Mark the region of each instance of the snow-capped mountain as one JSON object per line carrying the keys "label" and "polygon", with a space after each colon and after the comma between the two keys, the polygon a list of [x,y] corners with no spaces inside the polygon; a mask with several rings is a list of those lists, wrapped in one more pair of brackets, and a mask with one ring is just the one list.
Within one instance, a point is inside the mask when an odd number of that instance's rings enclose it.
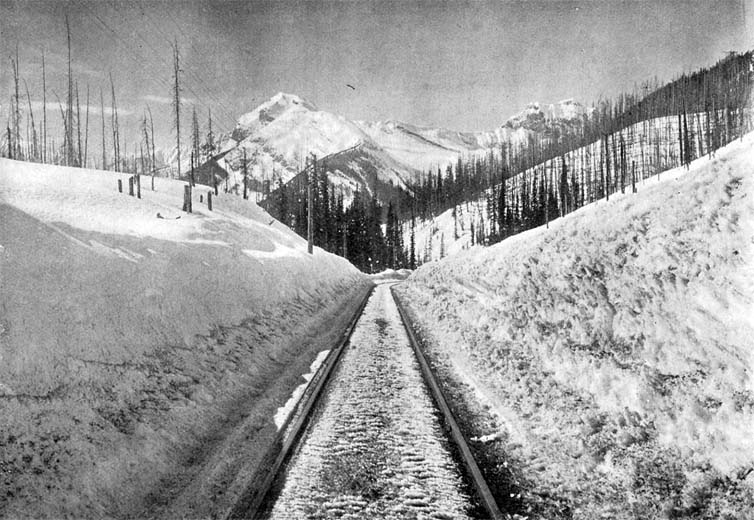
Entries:
{"label": "snow-capped mountain", "polygon": [[219,137],[222,165],[231,174],[231,184],[240,182],[244,152],[246,156],[248,173],[251,179],[288,182],[300,171],[309,153],[325,160],[333,181],[351,191],[357,187],[371,193],[383,186],[405,187],[430,170],[440,169],[462,157],[486,153],[503,143],[524,141],[530,132],[545,132],[557,126],[564,127],[574,121],[578,121],[586,109],[576,102],[569,101],[547,106],[533,103],[523,112],[494,130],[481,132],[466,132],[418,126],[398,121],[374,122],[349,120],[342,116],[318,109],[314,104],[298,96],[280,92],[240,118],[231,134]]}
{"label": "snow-capped mountain", "polygon": [[[223,165],[237,177],[242,168],[245,153],[249,177],[255,179],[287,182],[301,170],[308,154],[314,154],[319,159],[325,159],[335,182],[339,181],[351,189],[358,186],[371,192],[375,188],[374,184],[366,181],[368,177],[383,183],[404,186],[419,173],[409,166],[395,161],[366,133],[355,123],[339,115],[320,110],[310,102],[291,94],[279,93],[252,111],[241,116],[231,134],[221,138],[221,152],[225,152]],[[366,155],[370,156],[370,162],[380,165],[377,172],[367,172],[361,158]],[[337,160],[339,155],[349,157],[348,161]]]}
{"label": "snow-capped mountain", "polygon": [[523,129],[549,136],[556,130],[573,130],[583,123],[583,118],[591,113],[591,109],[572,99],[567,99],[554,104],[541,104],[537,102],[529,103],[523,110],[506,121],[504,128],[512,130]]}

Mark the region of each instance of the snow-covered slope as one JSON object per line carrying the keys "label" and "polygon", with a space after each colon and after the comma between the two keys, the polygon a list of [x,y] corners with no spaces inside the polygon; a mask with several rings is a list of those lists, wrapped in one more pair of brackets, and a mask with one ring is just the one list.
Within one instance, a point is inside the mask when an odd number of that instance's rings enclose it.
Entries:
{"label": "snow-covered slope", "polygon": [[512,129],[502,127],[492,131],[480,132],[461,132],[441,128],[421,127],[396,121],[380,122],[370,122],[360,121],[355,123],[382,148],[396,160],[421,172],[443,170],[447,164],[455,163],[459,157],[468,158],[476,154],[485,154],[491,149],[497,149],[501,143],[510,141],[516,143],[525,138],[526,129]]}
{"label": "snow-covered slope", "polygon": [[273,420],[276,407],[282,406],[323,345],[316,335],[337,335],[343,319],[370,282],[343,259],[316,249],[314,256],[306,253],[306,242],[249,201],[231,195],[214,197],[212,212],[205,203],[209,188],[198,185],[193,194],[193,214],[181,212],[184,183],[157,178],[153,192],[148,177],[142,180],[141,200],[117,191],[118,178],[127,186],[127,174],[50,166],[0,159],[0,464],[0,517],[139,517],[157,501],[169,498],[170,486],[198,475],[223,479],[223,496],[194,488],[193,509],[164,516],[214,516],[209,503],[219,507],[236,491],[237,459],[222,457],[211,472],[202,466],[233,429],[246,424],[249,429],[235,453],[251,450],[244,458],[251,464],[264,450],[263,438],[276,432]]}
{"label": "snow-covered slope", "polygon": [[487,248],[476,247],[420,268],[399,288],[428,340],[430,352],[448,378],[464,385],[462,402],[489,407],[489,422],[477,421],[479,446],[509,472],[507,481],[524,495],[511,504],[530,518],[754,518],[754,323],[754,133],[717,151],[717,158],[695,160],[689,169],[670,170],[635,194],[618,195],[580,209],[541,228],[534,229]]}
{"label": "snow-covered slope", "polygon": [[[470,247],[477,242],[476,232],[480,230],[484,236],[490,236],[495,224],[490,219],[491,214],[488,207],[491,190],[487,191],[474,200],[466,201],[432,218],[418,220],[415,225],[416,258],[420,263],[438,259]],[[679,163],[678,138],[678,120],[674,117],[660,117],[632,125],[609,136],[609,143],[625,143],[628,164],[632,166],[630,173],[635,173],[638,192],[655,181],[654,176]],[[544,172],[548,174],[557,201],[559,206],[560,174],[565,163],[568,172],[573,172],[566,182],[571,190],[574,171],[578,184],[577,193],[583,194],[585,201],[591,196],[605,197],[603,193],[597,194],[601,180],[600,164],[613,160],[611,192],[620,190],[619,178],[615,173],[614,157],[605,159],[605,150],[601,141],[597,141],[541,163],[506,180],[508,204],[512,204],[514,194],[519,192],[524,181],[530,194],[535,192],[535,184],[539,183]],[[689,127],[695,136],[703,135],[706,131],[706,114],[695,114],[690,119]],[[708,152],[699,140],[692,139],[690,148],[696,157]],[[404,226],[404,243],[408,244],[410,240],[410,223],[406,222]],[[627,190],[631,190],[631,180],[627,179]]]}

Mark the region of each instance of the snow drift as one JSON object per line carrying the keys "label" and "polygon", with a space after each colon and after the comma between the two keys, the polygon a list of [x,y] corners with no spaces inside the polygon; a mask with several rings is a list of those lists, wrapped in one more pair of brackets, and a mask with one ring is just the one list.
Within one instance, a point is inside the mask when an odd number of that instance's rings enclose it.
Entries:
{"label": "snow drift", "polygon": [[[214,197],[214,212],[206,207],[207,187],[195,187],[192,214],[181,212],[184,183],[158,178],[153,192],[148,178],[142,177],[142,199],[117,192],[117,178],[127,182],[126,174],[41,165],[0,159],[0,420],[1,471],[0,476],[0,516],[125,516],[149,512],[185,487],[237,427],[244,424],[249,461],[263,451],[261,439],[275,432],[273,417],[321,349],[329,348],[321,338],[334,333],[371,282],[343,259],[317,249],[308,256],[305,242],[249,201],[229,195]],[[229,457],[214,461],[210,477],[223,481],[223,494],[197,486],[178,515],[207,515],[230,494],[240,467]]]}
{"label": "snow drift", "polygon": [[552,518],[754,518],[754,349],[754,168],[754,135],[750,134],[718,151],[716,159],[698,159],[689,168],[663,172],[659,183],[649,183],[638,195],[617,195],[581,209],[542,228],[533,229],[485,249],[476,247],[422,267],[400,286],[399,293],[408,302],[425,335],[433,358],[452,381],[465,384],[465,402],[481,401],[495,420],[477,433],[481,441],[492,442],[500,460],[510,460],[510,477],[524,492],[518,508],[529,516]]}

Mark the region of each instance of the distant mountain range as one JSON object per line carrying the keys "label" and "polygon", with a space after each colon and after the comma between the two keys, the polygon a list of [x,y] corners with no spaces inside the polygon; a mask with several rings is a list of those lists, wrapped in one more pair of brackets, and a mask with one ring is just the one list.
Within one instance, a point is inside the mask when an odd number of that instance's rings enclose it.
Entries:
{"label": "distant mountain range", "polygon": [[422,127],[398,121],[374,122],[348,120],[342,116],[318,109],[314,104],[295,95],[279,93],[252,111],[241,115],[232,133],[218,136],[219,147],[224,156],[219,162],[231,175],[231,184],[240,182],[243,156],[245,151],[249,177],[259,181],[270,180],[275,186],[278,181],[287,182],[301,170],[307,154],[315,154],[318,159],[324,159],[332,182],[348,191],[359,189],[372,193],[379,192],[386,186],[405,187],[430,170],[442,169],[459,158],[487,153],[507,142],[518,143],[526,140],[530,133],[549,134],[577,124],[588,111],[582,104],[569,100],[552,105],[531,104],[493,131],[465,132],[440,128]]}

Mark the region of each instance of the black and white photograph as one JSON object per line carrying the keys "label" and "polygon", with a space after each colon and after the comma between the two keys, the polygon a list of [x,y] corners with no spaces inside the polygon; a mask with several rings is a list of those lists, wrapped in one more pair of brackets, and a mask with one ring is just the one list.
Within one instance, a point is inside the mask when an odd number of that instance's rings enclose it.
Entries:
{"label": "black and white photograph", "polygon": [[0,0],[0,519],[299,520],[754,520],[754,0]]}

